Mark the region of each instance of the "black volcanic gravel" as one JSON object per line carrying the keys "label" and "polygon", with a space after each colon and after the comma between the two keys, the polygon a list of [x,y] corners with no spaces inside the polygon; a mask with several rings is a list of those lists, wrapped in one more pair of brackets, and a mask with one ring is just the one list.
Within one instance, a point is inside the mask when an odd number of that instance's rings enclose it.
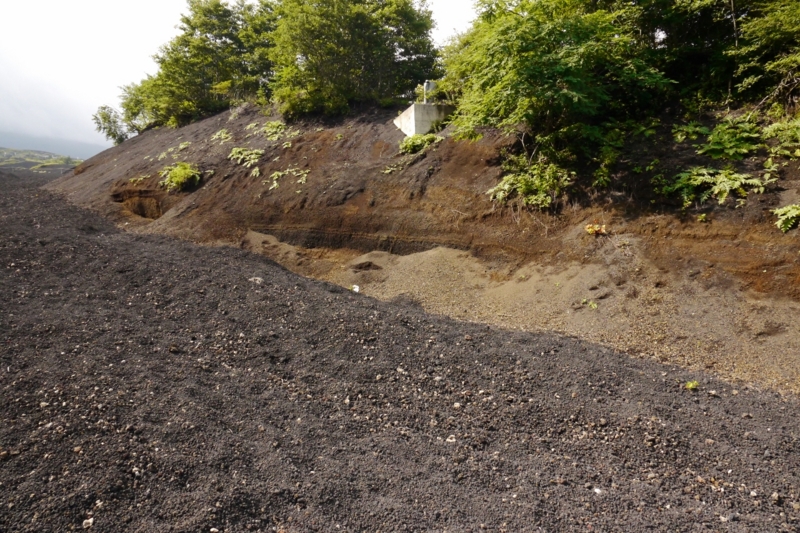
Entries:
{"label": "black volcanic gravel", "polygon": [[[0,175],[0,532],[61,532],[73,530],[142,532],[581,531],[798,531],[800,493],[797,400],[641,360],[572,338],[511,332],[425,314],[412,302],[382,303],[337,287],[300,278],[263,258],[236,249],[201,247],[163,237],[126,234],[97,216],[33,187],[38,182]],[[694,393],[683,387],[691,379],[700,382]]]}

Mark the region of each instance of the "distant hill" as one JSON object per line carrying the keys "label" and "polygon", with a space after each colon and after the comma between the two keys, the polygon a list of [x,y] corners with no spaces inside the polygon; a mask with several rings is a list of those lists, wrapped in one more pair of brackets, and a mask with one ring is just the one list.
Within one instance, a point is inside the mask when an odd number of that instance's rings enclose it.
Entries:
{"label": "distant hill", "polygon": [[55,154],[61,154],[75,158],[86,159],[95,155],[105,150],[108,146],[91,144],[82,142],[56,138],[40,137],[4,131],[0,131],[0,146],[4,146],[22,150],[46,151]]}
{"label": "distant hill", "polygon": [[13,172],[24,171],[30,171],[38,173],[44,173],[55,172],[59,173],[72,168],[83,161],[68,156],[64,156],[49,152],[30,150],[20,150],[0,147],[0,170],[5,170]]}

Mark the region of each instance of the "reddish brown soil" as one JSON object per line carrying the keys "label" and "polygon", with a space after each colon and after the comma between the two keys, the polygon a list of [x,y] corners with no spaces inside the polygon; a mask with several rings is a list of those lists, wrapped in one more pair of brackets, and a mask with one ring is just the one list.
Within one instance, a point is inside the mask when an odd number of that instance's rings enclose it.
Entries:
{"label": "reddish brown soil", "polygon": [[[733,531],[797,531],[800,514],[800,469],[795,399],[733,386],[705,374],[640,360],[572,338],[511,332],[424,314],[411,302],[382,303],[333,285],[303,279],[256,255],[229,248],[200,247],[166,237],[123,233],[105,220],[7,176],[0,176],[0,400],[0,531],[45,532],[80,530],[147,532],[336,531]],[[699,381],[695,393],[683,388],[688,380]]]}
{"label": "reddish brown soil", "polygon": [[[494,207],[486,193],[499,178],[499,149],[510,144],[509,138],[490,132],[478,143],[445,140],[437,148],[419,156],[399,156],[397,146],[403,135],[391,122],[395,112],[374,111],[352,119],[330,122],[305,122],[292,126],[298,137],[270,142],[246,125],[273,120],[250,108],[233,117],[226,113],[177,130],[152,130],[86,162],[72,175],[56,182],[51,189],[68,195],[71,201],[133,225],[147,225],[146,231],[171,234],[199,242],[238,242],[249,229],[277,236],[280,240],[305,247],[345,247],[363,251],[384,250],[402,254],[443,246],[467,250],[490,261],[515,264],[583,259],[587,236],[576,240],[573,230],[595,220],[605,223],[613,232],[641,238],[646,255],[667,271],[684,270],[686,260],[732,275],[743,289],[800,300],[800,249],[795,232],[785,235],[776,230],[770,210],[781,202],[781,196],[797,194],[800,176],[795,163],[783,169],[780,184],[761,196],[752,195],[745,208],[709,206],[706,210],[708,223],[697,222],[695,215],[659,214],[643,208],[648,199],[633,175],[622,182],[619,190],[584,207],[576,204],[565,207],[557,217]],[[187,160],[215,173],[197,190],[175,196],[158,187],[158,170],[175,160]],[[667,174],[697,162],[692,150],[673,146],[664,131],[664,147],[646,157],[659,157]],[[260,177],[226,159],[233,146],[266,150],[259,163]],[[290,175],[280,179],[278,189],[270,190],[270,175],[291,168],[309,171],[305,185]],[[231,132],[233,140],[222,145],[210,138],[223,127]],[[192,144],[180,152],[177,148],[184,141]],[[134,184],[128,181],[141,176],[151,176]],[[391,166],[401,167],[396,172],[386,173]]]}

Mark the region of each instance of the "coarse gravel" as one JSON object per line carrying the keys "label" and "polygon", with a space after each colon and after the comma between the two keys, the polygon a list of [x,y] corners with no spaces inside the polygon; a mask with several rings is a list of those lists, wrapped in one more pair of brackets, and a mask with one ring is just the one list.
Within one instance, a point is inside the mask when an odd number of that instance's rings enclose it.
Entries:
{"label": "coarse gravel", "polygon": [[[569,531],[798,531],[800,500],[797,398],[726,383],[708,375],[639,359],[571,337],[514,332],[427,314],[412,301],[380,302],[333,285],[300,278],[263,257],[232,248],[199,246],[161,236],[131,234],[34,186],[41,183],[3,174],[0,185],[0,532],[59,532],[75,530],[143,532],[470,531],[544,532]],[[684,385],[697,380],[694,392]]]}

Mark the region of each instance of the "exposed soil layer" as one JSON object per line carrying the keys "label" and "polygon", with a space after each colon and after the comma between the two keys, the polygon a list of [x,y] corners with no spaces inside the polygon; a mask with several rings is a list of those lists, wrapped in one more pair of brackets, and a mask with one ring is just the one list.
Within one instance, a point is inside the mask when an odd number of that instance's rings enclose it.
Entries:
{"label": "exposed soil layer", "polygon": [[[381,302],[330,284],[303,279],[263,257],[232,248],[202,247],[167,237],[119,232],[110,222],[5,175],[0,178],[0,400],[0,531],[201,531],[553,531],[797,531],[800,514],[800,463],[796,399],[727,383],[706,374],[635,359],[604,347],[557,335],[513,332],[426,314],[411,301]],[[683,386],[692,379],[699,382],[693,393]]]}
{"label": "exposed soil layer", "polygon": [[[227,112],[180,129],[153,129],[89,160],[51,187],[79,205],[95,209],[124,223],[201,242],[237,242],[250,230],[273,235],[282,241],[307,248],[338,248],[406,254],[443,246],[468,251],[484,259],[511,264],[585,259],[586,235],[581,236],[583,225],[595,221],[605,224],[612,234],[639,238],[646,256],[666,270],[681,270],[686,257],[733,276],[742,288],[763,294],[800,299],[800,247],[795,232],[783,236],[775,227],[770,209],[796,200],[800,189],[800,173],[795,162],[781,168],[781,180],[764,195],[751,195],[744,207],[708,205],[704,223],[694,215],[662,214],[650,210],[645,186],[650,178],[632,173],[614,182],[619,187],[602,198],[568,206],[556,217],[496,207],[485,193],[499,182],[501,151],[514,143],[510,138],[489,130],[479,142],[455,141],[449,137],[425,153],[407,157],[397,153],[402,134],[392,123],[395,112],[377,110],[337,121],[307,121],[290,125],[280,138],[271,141],[260,131],[264,124],[280,117],[266,117],[253,107]],[[675,145],[666,125],[646,151],[631,153],[631,165],[656,157],[664,174],[670,176],[692,165],[708,164],[689,146]],[[202,188],[169,196],[159,185],[159,170],[176,161],[191,161],[206,173]],[[257,166],[247,167],[227,158],[234,147],[264,150]],[[759,171],[758,162],[747,161],[743,170]],[[214,136],[224,129],[231,137],[226,143]]]}
{"label": "exposed soil layer", "polygon": [[[691,368],[710,369],[725,378],[757,383],[786,391],[800,392],[800,332],[791,318],[800,312],[800,243],[797,229],[783,235],[775,226],[771,208],[798,201],[800,177],[796,161],[781,167],[781,179],[763,195],[751,194],[744,207],[710,205],[703,208],[704,222],[697,219],[697,213],[657,212],[651,208],[644,175],[616,176],[608,195],[565,206],[556,216],[492,205],[486,192],[499,181],[501,151],[511,140],[491,131],[477,144],[446,139],[423,154],[405,157],[397,153],[402,134],[392,123],[393,111],[375,111],[336,121],[313,120],[289,125],[279,138],[269,141],[261,131],[265,123],[277,120],[250,108],[219,115],[178,130],[151,130],[89,160],[49,187],[74,203],[98,211],[130,231],[171,235],[197,242],[232,244],[268,256],[295,272],[346,286],[358,284],[366,294],[387,300],[400,296],[416,300],[427,310],[459,318],[530,331],[556,330],[628,352]],[[690,145],[674,145],[668,126],[661,127],[650,146],[631,149],[629,167],[647,167],[656,156],[665,176],[704,162]],[[178,161],[194,162],[205,175],[200,187],[169,195],[159,184],[161,168]],[[246,167],[227,158],[234,147],[264,150],[256,166]],[[606,225],[609,236],[589,236],[583,228],[591,221]],[[757,173],[760,163],[747,160],[741,170]]]}

